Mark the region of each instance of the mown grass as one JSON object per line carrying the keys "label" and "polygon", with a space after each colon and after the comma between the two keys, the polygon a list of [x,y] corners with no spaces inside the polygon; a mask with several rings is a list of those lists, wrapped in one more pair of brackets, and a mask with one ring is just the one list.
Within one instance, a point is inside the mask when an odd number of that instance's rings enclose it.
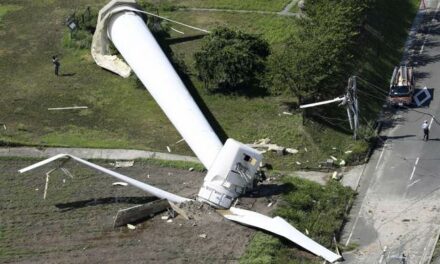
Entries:
{"label": "mown grass", "polygon": [[4,15],[5,16],[8,12],[13,12],[18,10],[22,8],[21,6],[17,5],[6,5],[0,4],[0,24]]}
{"label": "mown grass", "polygon": [[[327,185],[323,186],[313,182],[293,177],[284,177],[282,181],[289,186],[289,191],[282,195],[280,203],[274,214],[283,218],[290,222],[295,228],[304,233],[308,232],[310,237],[331,250],[335,248],[333,241],[333,236],[337,236],[342,225],[346,218],[347,208],[350,208],[355,196],[354,191],[347,187],[343,187],[337,182],[330,181]],[[274,237],[261,232],[255,235],[248,247],[246,252],[240,260],[240,263],[320,263],[323,261],[304,251],[299,247],[283,239]]]}
{"label": "mown grass", "polygon": [[199,8],[212,8],[221,9],[244,10],[272,11],[281,11],[285,6],[292,1],[286,0],[246,0],[242,1],[230,0],[220,0],[222,1],[214,0],[206,0],[202,1],[198,0],[167,0],[160,3],[162,5],[172,6],[182,8],[182,7]]}

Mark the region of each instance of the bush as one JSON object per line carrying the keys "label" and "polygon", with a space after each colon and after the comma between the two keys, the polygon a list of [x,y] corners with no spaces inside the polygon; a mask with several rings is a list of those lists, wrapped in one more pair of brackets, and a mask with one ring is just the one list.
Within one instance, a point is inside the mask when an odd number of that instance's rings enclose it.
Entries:
{"label": "bush", "polygon": [[221,90],[228,91],[238,91],[253,86],[259,86],[260,80],[265,71],[266,65],[266,59],[270,53],[269,44],[264,40],[258,36],[247,34],[240,31],[234,31],[227,28],[218,28],[211,33],[203,42],[201,50],[194,55],[195,59],[195,65],[199,79],[203,81],[206,89],[210,91],[217,91]]}

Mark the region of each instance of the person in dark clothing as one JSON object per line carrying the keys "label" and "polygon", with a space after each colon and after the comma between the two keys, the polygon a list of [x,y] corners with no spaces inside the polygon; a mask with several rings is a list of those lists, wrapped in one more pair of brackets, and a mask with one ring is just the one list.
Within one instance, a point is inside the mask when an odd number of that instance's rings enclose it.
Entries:
{"label": "person in dark clothing", "polygon": [[53,57],[52,55],[52,61],[54,66],[55,74],[56,75],[58,76],[59,74],[60,63],[58,58],[55,54]]}

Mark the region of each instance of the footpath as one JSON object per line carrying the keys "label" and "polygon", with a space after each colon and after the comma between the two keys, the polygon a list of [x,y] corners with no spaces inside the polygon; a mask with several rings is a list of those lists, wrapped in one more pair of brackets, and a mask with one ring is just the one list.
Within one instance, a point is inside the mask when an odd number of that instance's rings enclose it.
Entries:
{"label": "footpath", "polygon": [[183,161],[199,163],[201,162],[195,157],[166,153],[155,152],[139,150],[119,149],[105,149],[83,148],[48,148],[26,147],[13,147],[9,148],[0,148],[0,157],[43,158],[48,158],[55,155],[65,153],[85,159],[123,160],[146,159],[158,159],[176,161]]}

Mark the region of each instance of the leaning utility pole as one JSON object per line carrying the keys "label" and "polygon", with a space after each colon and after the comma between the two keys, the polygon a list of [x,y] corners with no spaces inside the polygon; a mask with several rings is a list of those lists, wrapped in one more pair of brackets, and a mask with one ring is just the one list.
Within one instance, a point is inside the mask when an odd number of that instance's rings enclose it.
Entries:
{"label": "leaning utility pole", "polygon": [[353,131],[353,135],[354,139],[357,139],[357,134],[359,126],[359,110],[358,106],[357,89],[357,85],[356,76],[349,77],[346,95],[347,99],[347,112],[350,124],[350,127]]}
{"label": "leaning utility pole", "polygon": [[341,102],[338,106],[346,105],[346,107],[350,129],[353,130],[353,135],[354,139],[357,139],[357,133],[359,126],[359,112],[357,94],[357,87],[356,76],[349,77],[346,93],[345,95],[329,100],[304,105],[300,105],[300,109],[308,108],[323,105],[337,102]]}

